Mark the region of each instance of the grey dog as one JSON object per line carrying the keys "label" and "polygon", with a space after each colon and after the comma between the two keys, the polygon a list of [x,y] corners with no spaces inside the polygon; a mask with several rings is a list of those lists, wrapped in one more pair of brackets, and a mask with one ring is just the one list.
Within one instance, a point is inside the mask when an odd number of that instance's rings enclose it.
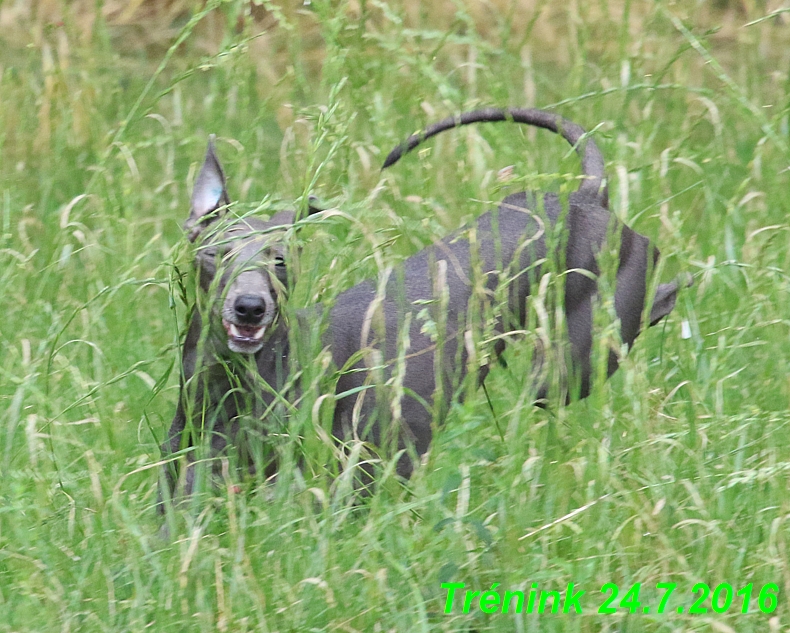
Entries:
{"label": "grey dog", "polygon": [[[309,337],[321,320],[326,325],[321,340],[331,353],[336,379],[332,433],[338,443],[358,438],[378,447],[387,442],[401,451],[396,472],[408,478],[416,460],[429,449],[433,423],[442,421],[454,397],[462,396],[464,375],[475,370],[481,383],[488,371],[488,361],[502,352],[507,334],[526,326],[529,298],[551,262],[564,281],[562,296],[570,353],[564,358],[549,358],[546,348],[537,345],[532,358],[533,371],[523,378],[534,382],[535,401],[542,402],[549,395],[548,364],[563,363],[564,399],[587,397],[591,388],[594,303],[598,294],[599,254],[612,243],[616,268],[614,304],[622,344],[631,347],[643,322],[653,325],[673,310],[679,283],[658,284],[649,315],[643,317],[650,278],[659,254],[646,238],[618,222],[609,211],[603,158],[595,143],[580,126],[547,111],[513,108],[474,111],[436,123],[393,150],[383,166],[388,167],[427,138],[451,128],[477,122],[506,121],[542,127],[559,134],[577,149],[582,165],[582,183],[564,205],[556,194],[518,193],[507,196],[497,209],[484,213],[473,224],[428,247],[393,268],[383,282],[364,281],[341,293],[330,307],[304,311],[290,324],[283,315],[281,301],[288,284],[288,248],[284,238],[293,227],[295,212],[279,212],[269,220],[233,217],[222,169],[211,140],[191,198],[191,212],[185,226],[189,240],[198,244],[195,261],[203,296],[209,299],[208,309],[194,309],[183,350],[182,381],[178,407],[163,450],[166,455],[185,451],[189,463],[198,438],[210,432],[210,454],[217,457],[231,445],[242,456],[256,453],[242,421],[250,418],[264,437],[267,433],[267,418],[283,398],[295,365],[294,335]],[[547,246],[547,231],[561,225],[560,246]],[[618,353],[612,348],[606,361],[608,376],[618,368]],[[189,467],[181,482],[187,495],[195,483]],[[170,493],[175,492],[175,471],[171,464],[168,476]],[[272,470],[272,463],[256,467]]]}

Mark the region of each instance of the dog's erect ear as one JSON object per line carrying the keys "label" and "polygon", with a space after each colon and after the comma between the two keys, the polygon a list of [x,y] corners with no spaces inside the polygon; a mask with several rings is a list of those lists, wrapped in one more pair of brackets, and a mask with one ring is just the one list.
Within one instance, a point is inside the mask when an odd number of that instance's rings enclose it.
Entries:
{"label": "dog's erect ear", "polygon": [[654,325],[672,311],[675,305],[678,291],[681,288],[687,288],[693,286],[693,276],[687,273],[681,273],[672,282],[658,286],[651,310],[650,319],[650,326]]}
{"label": "dog's erect ear", "polygon": [[[298,217],[302,218],[305,215],[300,215],[295,212],[296,211],[287,210],[277,212],[268,222],[274,225],[279,225],[286,226],[294,224]],[[322,205],[319,209],[317,197],[311,195],[308,199],[308,216],[325,210]]]}
{"label": "dog's erect ear", "polygon": [[322,205],[317,197],[311,194],[308,198],[308,216],[324,211],[325,209],[324,205]]}
{"label": "dog's erect ear", "polygon": [[206,225],[218,217],[217,210],[229,204],[229,200],[225,184],[225,179],[223,171],[215,152],[214,142],[215,136],[211,134],[209,138],[206,156],[196,181],[192,195],[190,216],[184,224],[184,228],[190,241],[194,241]]}
{"label": "dog's erect ear", "polygon": [[669,283],[659,285],[652,305],[650,316],[650,326],[654,325],[669,314],[674,308],[676,302],[678,287],[677,280]]}

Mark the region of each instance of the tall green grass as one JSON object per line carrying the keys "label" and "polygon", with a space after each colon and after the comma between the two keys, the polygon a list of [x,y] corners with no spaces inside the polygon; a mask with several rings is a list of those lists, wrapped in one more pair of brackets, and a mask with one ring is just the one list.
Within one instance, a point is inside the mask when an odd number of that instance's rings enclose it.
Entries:
{"label": "tall green grass", "polygon": [[[762,3],[572,2],[499,3],[314,2],[245,18],[250,4],[219,1],[172,18],[165,42],[136,47],[138,32],[95,18],[87,31],[66,4],[61,21],[14,24],[0,35],[0,276],[3,300],[0,394],[0,630],[409,631],[781,631],[788,622],[790,481],[790,226],[788,222],[788,36],[783,14],[748,25],[768,14]],[[274,485],[241,494],[224,484],[173,517],[170,539],[162,539],[155,507],[161,443],[178,399],[178,350],[192,288],[190,254],[180,229],[208,133],[217,133],[232,197],[265,213],[315,194],[343,213],[305,234],[294,307],[325,300],[456,228],[520,186],[561,189],[578,162],[558,137],[497,124],[449,132],[384,174],[378,170],[387,150],[407,135],[436,118],[482,105],[532,105],[554,109],[592,130],[608,160],[613,211],[661,247],[664,279],[688,270],[696,279],[665,324],[643,333],[616,375],[582,402],[544,412],[529,403],[518,346],[487,379],[491,408],[481,390],[452,409],[423,466],[405,486],[385,475],[370,500],[356,506],[347,486],[316,469],[288,469]],[[583,615],[485,614],[477,608],[445,614],[443,582],[464,582],[469,590],[528,590],[532,582],[563,592],[570,581],[586,591]],[[678,583],[668,613],[597,615],[607,581],[625,589],[641,581],[643,604],[658,604],[657,582]],[[739,600],[724,614],[688,614],[696,582],[756,587],[749,614],[741,614]],[[780,587],[778,608],[768,616],[758,610],[756,592],[769,581]],[[307,442],[310,462],[321,462],[324,447]],[[293,422],[308,431],[313,420],[307,408]],[[516,180],[502,184],[497,172],[512,165]]]}

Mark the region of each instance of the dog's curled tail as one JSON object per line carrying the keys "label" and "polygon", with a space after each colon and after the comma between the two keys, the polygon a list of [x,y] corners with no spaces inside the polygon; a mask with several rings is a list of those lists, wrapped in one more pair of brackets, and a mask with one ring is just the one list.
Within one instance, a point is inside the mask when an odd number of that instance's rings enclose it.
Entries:
{"label": "dog's curled tail", "polygon": [[517,108],[488,108],[469,112],[442,120],[429,126],[424,130],[411,136],[390,152],[385,161],[382,169],[389,167],[399,160],[404,154],[410,151],[429,138],[449,129],[479,122],[509,121],[544,128],[559,134],[574,147],[580,157],[584,179],[578,190],[580,194],[590,197],[604,206],[608,205],[608,195],[605,180],[605,166],[603,156],[593,139],[586,136],[586,131],[580,126],[556,114],[539,109]]}

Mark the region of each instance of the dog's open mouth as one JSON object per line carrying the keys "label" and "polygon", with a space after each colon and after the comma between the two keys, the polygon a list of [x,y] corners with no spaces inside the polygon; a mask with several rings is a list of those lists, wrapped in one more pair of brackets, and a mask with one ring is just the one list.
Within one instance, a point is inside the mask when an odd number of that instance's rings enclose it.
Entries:
{"label": "dog's open mouth", "polygon": [[265,325],[252,326],[235,324],[223,319],[222,322],[228,336],[228,341],[234,351],[256,351],[263,339],[266,329]]}

